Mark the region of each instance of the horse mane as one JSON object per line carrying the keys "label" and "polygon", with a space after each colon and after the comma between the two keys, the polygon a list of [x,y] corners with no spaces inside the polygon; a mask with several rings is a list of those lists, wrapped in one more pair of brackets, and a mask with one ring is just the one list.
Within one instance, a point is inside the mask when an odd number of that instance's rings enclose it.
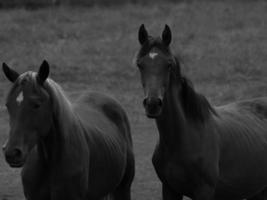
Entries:
{"label": "horse mane", "polygon": [[79,118],[75,112],[74,112],[72,103],[71,103],[63,90],[61,86],[51,79],[49,77],[44,83],[43,87],[48,93],[52,103],[53,117],[54,125],[56,130],[55,134],[53,134],[59,146],[57,153],[60,158],[64,155],[67,155],[67,152],[63,152],[59,149],[62,148],[67,147],[67,149],[70,149],[70,146],[81,147],[79,151],[86,147],[82,145],[79,142],[84,141],[83,128],[80,122]]}
{"label": "horse mane", "polygon": [[68,98],[63,90],[60,85],[59,85],[54,81],[52,79],[48,78],[44,84],[44,86],[50,97],[52,102],[52,108],[54,112],[54,117],[57,122],[58,126],[60,126],[56,128],[62,129],[60,131],[65,133],[68,129],[69,128],[65,126],[70,124],[68,124],[68,122],[73,120],[73,114],[72,105]]}
{"label": "horse mane", "polygon": [[201,94],[198,93],[194,90],[192,82],[190,80],[183,76],[182,78],[181,76],[182,86],[182,95],[181,95],[184,112],[187,117],[188,118],[193,120],[194,121],[205,122],[211,115],[212,114],[217,115],[216,111],[214,109],[211,105],[206,98],[206,97]]}
{"label": "horse mane", "polygon": [[175,57],[175,73],[175,77],[179,79],[181,84],[181,90],[180,97],[185,115],[187,118],[196,122],[200,122],[204,123],[206,120],[210,118],[211,114],[217,115],[216,111],[208,101],[205,96],[196,92],[191,81],[186,77],[182,75],[181,76],[180,67],[180,63],[178,57]]}

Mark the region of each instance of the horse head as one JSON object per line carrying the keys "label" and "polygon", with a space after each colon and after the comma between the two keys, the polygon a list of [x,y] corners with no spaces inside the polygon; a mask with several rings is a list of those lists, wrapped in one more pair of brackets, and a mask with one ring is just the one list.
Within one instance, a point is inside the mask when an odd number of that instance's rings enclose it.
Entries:
{"label": "horse head", "polygon": [[52,114],[51,103],[49,95],[44,88],[49,72],[49,66],[45,60],[41,65],[37,73],[29,71],[20,75],[14,70],[9,67],[3,62],[3,71],[5,75],[13,84],[6,100],[6,105],[9,115],[9,120],[10,128],[8,141],[6,143],[3,148],[6,160],[11,167],[20,167],[24,164],[28,154],[41,138],[47,135],[52,125]]}

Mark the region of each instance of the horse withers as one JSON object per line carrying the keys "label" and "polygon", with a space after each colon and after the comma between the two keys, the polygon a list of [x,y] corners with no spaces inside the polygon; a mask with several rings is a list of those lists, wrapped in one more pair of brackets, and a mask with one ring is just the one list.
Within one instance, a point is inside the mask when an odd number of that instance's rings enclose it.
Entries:
{"label": "horse withers", "polygon": [[256,199],[264,199],[267,183],[267,97],[235,102],[225,106],[213,107],[204,96],[196,92],[191,83],[181,72],[179,59],[171,54],[170,45],[172,37],[170,27],[166,25],[161,37],[156,38],[148,35],[145,25],[141,25],[138,36],[141,47],[137,55],[136,62],[140,72],[145,96],[143,102],[146,114],[150,118],[155,119],[159,134],[159,140],[153,155],[152,161],[157,174],[162,183],[162,190],[163,200],[174,200],[181,199],[184,195],[196,200],[209,200],[214,199],[219,200]]}
{"label": "horse withers", "polygon": [[49,73],[49,65],[45,60],[40,67],[38,73],[29,71],[20,75],[4,63],[3,68],[4,73],[13,85],[7,96],[6,104],[10,119],[10,128],[9,137],[3,149],[7,163],[12,167],[23,167],[21,174],[24,192],[26,199],[31,200],[99,200],[107,197],[111,197],[116,200],[130,200],[130,189],[134,174],[134,158],[129,121],[123,108],[113,99],[100,93],[90,92],[85,93],[74,103],[70,102],[59,85],[48,77]]}

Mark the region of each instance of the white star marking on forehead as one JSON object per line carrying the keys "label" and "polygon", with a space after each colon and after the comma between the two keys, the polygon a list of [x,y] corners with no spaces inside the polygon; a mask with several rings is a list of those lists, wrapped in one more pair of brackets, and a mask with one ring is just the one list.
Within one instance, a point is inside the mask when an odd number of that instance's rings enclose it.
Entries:
{"label": "white star marking on forehead", "polygon": [[22,90],[17,97],[16,100],[19,105],[20,105],[24,98]]}
{"label": "white star marking on forehead", "polygon": [[152,52],[150,52],[149,55],[150,58],[153,59],[158,55],[158,53]]}

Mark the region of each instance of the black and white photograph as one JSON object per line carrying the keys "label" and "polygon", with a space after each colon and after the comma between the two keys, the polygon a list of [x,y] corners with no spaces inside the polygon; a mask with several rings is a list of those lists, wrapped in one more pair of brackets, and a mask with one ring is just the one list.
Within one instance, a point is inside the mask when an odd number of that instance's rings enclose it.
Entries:
{"label": "black and white photograph", "polygon": [[267,200],[267,0],[0,0],[0,186],[0,200]]}

